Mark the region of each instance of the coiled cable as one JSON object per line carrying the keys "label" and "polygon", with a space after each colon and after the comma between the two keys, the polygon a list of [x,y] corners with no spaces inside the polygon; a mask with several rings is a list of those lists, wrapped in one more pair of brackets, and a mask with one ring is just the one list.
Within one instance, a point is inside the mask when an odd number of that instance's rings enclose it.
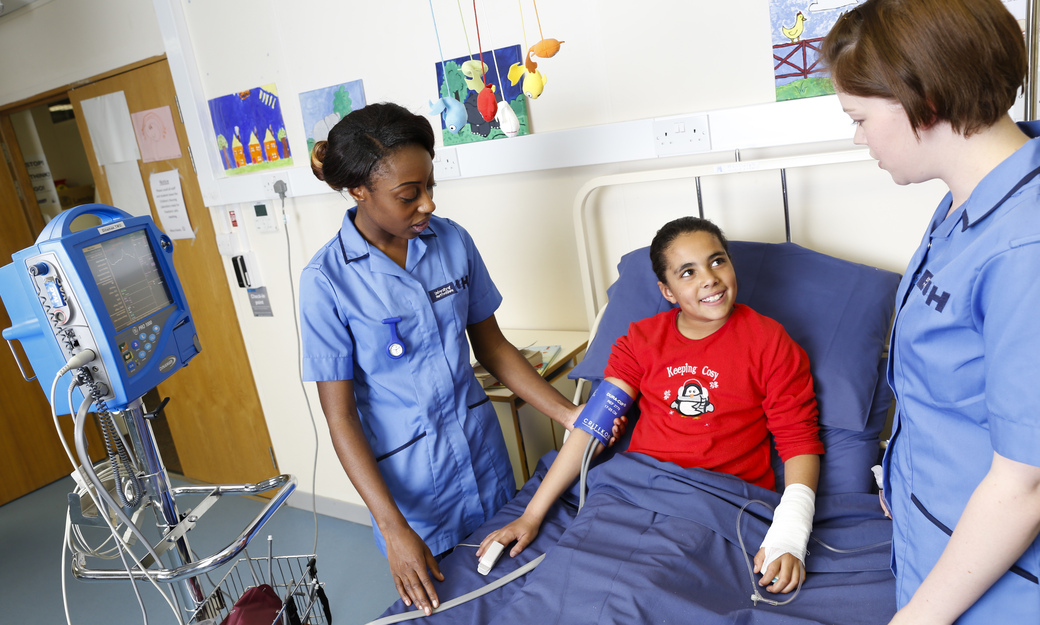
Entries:
{"label": "coiled cable", "polygon": [[132,509],[140,503],[142,490],[141,484],[114,422],[113,417],[108,409],[100,386],[85,366],[78,370],[78,377],[80,384],[89,388],[89,392],[95,406],[95,411],[108,457],[114,473],[118,499],[124,508]]}

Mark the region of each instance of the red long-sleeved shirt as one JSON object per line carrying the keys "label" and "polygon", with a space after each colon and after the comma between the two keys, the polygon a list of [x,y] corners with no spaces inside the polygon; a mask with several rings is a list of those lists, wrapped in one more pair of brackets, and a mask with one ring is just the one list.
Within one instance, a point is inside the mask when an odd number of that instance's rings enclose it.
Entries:
{"label": "red long-sleeved shirt", "polygon": [[698,341],[684,337],[676,327],[677,308],[631,324],[627,335],[619,338],[612,352],[604,375],[617,378],[638,390],[640,413],[628,451],[642,453],[689,468],[696,467],[732,474],[758,486],[775,489],[775,479],[770,463],[769,432],[773,435],[778,453],[783,461],[802,454],[823,454],[823,446],[819,439],[816,402],[807,354],[791,339],[779,323],[738,303],[726,323],[714,333]]}

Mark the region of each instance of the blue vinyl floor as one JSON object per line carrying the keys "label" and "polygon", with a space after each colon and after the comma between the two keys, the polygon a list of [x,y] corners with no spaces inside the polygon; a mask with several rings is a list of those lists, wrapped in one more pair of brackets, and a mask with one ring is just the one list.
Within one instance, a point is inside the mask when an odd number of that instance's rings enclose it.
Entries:
{"label": "blue vinyl floor", "polygon": [[[60,579],[65,578],[72,625],[138,625],[146,622],[129,581],[87,582],[73,578],[68,556],[62,569],[61,559],[68,493],[73,490],[72,478],[65,478],[0,507],[0,623],[66,624]],[[375,546],[370,527],[318,515],[317,572],[329,598],[333,624],[363,624],[379,616],[397,597],[386,560]],[[192,549],[203,558],[227,546],[259,512],[265,502],[243,497],[224,497],[201,519],[199,525],[188,534]],[[314,553],[314,517],[310,511],[282,506],[249,547],[249,556],[267,558],[267,535],[272,535],[274,556],[305,555]],[[148,582],[138,582],[150,625],[178,623],[171,610]],[[119,568],[119,559],[109,562],[94,560],[96,568]],[[180,508],[191,507],[199,499],[190,497]],[[154,516],[149,509],[144,513],[150,525]],[[263,577],[263,566],[256,572]]]}

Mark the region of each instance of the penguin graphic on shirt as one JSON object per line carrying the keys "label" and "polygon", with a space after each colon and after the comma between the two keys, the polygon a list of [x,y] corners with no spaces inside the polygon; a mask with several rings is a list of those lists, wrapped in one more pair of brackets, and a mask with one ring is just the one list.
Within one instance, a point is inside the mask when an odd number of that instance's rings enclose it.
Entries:
{"label": "penguin graphic on shirt", "polygon": [[687,380],[683,385],[679,391],[675,400],[671,403],[670,408],[687,417],[697,417],[706,413],[713,412],[715,408],[708,398],[708,390],[695,380]]}

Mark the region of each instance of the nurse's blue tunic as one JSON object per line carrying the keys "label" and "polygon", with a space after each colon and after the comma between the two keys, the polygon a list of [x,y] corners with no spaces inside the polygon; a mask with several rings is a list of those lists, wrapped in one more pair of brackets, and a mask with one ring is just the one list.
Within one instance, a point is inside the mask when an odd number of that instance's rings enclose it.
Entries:
{"label": "nurse's blue tunic", "polygon": [[[466,326],[490,318],[502,300],[469,234],[453,221],[433,216],[427,230],[409,242],[405,269],[362,238],[354,225],[356,208],[349,210],[338,234],[317,253],[301,274],[300,297],[304,381],[352,381],[361,423],[382,475],[405,518],[435,555],[450,549],[495,512],[515,493],[515,484],[497,415],[472,370]],[[386,554],[386,542],[373,521],[377,545]],[[394,331],[405,349],[390,348]]]}
{"label": "nurse's blue tunic", "polygon": [[[897,580],[897,606],[905,605],[938,560],[969,499],[989,469],[994,451],[1014,461],[1040,466],[1040,167],[1040,139],[1033,139],[986,176],[963,205],[946,217],[952,201],[950,194],[942,201],[899,286],[888,377],[898,401],[892,438],[885,456],[885,492],[893,517],[893,567]],[[1040,545],[1035,541],[1018,561],[957,623],[1040,623]],[[1040,134],[1040,122],[1021,125],[1032,138]]]}

